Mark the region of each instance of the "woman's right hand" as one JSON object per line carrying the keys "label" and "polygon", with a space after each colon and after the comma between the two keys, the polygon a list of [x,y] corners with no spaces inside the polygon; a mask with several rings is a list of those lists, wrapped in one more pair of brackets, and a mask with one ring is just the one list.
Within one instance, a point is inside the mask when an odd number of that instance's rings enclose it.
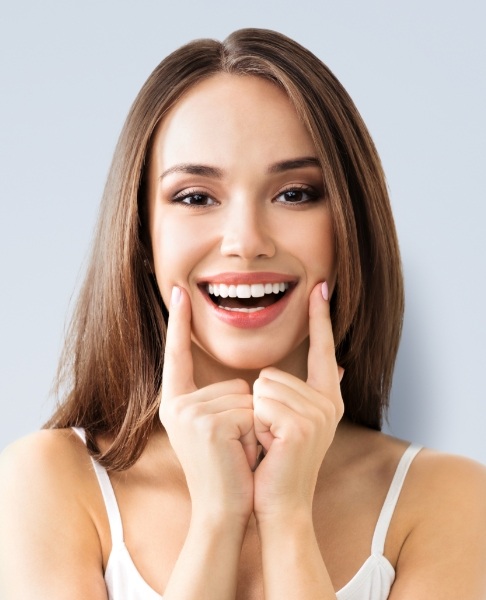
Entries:
{"label": "woman's right hand", "polygon": [[200,389],[194,384],[191,344],[191,311],[190,300],[185,290],[175,286],[172,293],[165,351],[161,401],[159,413],[161,421],[184,472],[191,498],[193,518],[198,515],[203,518],[213,517],[219,520],[223,518],[241,518],[245,524],[253,510],[253,469],[257,456],[257,443],[254,431],[253,396],[247,383],[240,379],[219,382]]}

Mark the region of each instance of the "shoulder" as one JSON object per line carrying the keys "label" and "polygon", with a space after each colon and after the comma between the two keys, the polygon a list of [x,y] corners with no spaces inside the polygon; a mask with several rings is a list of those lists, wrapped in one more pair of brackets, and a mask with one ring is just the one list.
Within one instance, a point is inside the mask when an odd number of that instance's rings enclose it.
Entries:
{"label": "shoulder", "polygon": [[93,496],[96,497],[96,488],[90,460],[86,448],[73,431],[67,430],[43,430],[24,437],[7,447],[0,455],[0,522],[7,520],[9,528],[16,528],[17,532],[29,527],[43,528],[47,522],[52,531],[53,525],[61,525],[68,530],[72,522],[87,521],[93,516]]}
{"label": "shoulder", "polygon": [[476,461],[460,456],[445,454],[424,448],[415,459],[409,475],[409,493],[417,502],[420,498],[419,506],[423,507],[422,517],[430,517],[439,513],[443,509],[448,512],[452,509],[480,509],[486,520],[486,467]]}
{"label": "shoulder", "polygon": [[[94,586],[101,589],[100,578],[102,558],[96,516],[99,512],[96,499],[99,495],[86,449],[83,444],[71,430],[44,430],[25,437],[7,447],[0,456],[0,529],[2,533],[0,541],[0,588],[7,597],[26,597],[31,591],[24,586],[31,585],[35,589],[44,590],[47,596],[54,598],[63,597],[55,586],[61,585],[62,579],[51,578],[55,571],[76,583],[89,573]],[[101,597],[97,590],[92,597]]]}
{"label": "shoulder", "polygon": [[445,598],[483,598],[486,593],[486,574],[484,568],[486,561],[486,467],[468,458],[444,454],[423,448],[412,464],[402,495],[401,508],[407,516],[409,531],[403,544],[397,565],[397,577],[392,598],[413,597],[419,599],[436,595]]}
{"label": "shoulder", "polygon": [[64,491],[71,494],[81,488],[84,479],[81,475],[86,472],[89,465],[89,459],[85,448],[81,441],[72,430],[41,430],[20,439],[7,447],[0,455],[0,469],[2,486],[4,490],[6,482],[15,483],[14,488],[20,490],[25,486],[32,487],[47,488],[52,486],[53,491]]}
{"label": "shoulder", "polygon": [[61,524],[67,529],[79,521],[95,522],[98,513],[97,498],[101,499],[91,461],[84,444],[71,429],[62,430],[42,430],[29,435],[11,444],[0,455],[0,521],[12,516],[9,527],[40,526],[52,517],[54,524]]}

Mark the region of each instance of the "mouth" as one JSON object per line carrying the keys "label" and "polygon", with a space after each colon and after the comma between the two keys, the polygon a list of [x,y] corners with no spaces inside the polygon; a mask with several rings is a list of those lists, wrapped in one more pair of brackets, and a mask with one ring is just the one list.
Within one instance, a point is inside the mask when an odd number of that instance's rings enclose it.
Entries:
{"label": "mouth", "polygon": [[269,323],[283,311],[291,294],[297,283],[284,275],[258,273],[260,274],[247,274],[229,277],[227,274],[222,276],[211,278],[211,281],[203,281],[198,284],[199,288],[218,318],[229,324],[239,327],[259,327]]}

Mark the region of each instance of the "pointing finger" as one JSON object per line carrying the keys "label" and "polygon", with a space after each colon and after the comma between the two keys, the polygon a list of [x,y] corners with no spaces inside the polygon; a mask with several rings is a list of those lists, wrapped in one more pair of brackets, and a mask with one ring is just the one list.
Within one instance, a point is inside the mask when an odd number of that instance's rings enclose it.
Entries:
{"label": "pointing finger", "polygon": [[310,343],[308,358],[308,376],[307,383],[315,389],[324,392],[333,388],[339,384],[339,378],[338,367],[336,362],[334,341],[330,313],[327,282],[316,286],[311,293],[309,304],[309,321]]}
{"label": "pointing finger", "polygon": [[186,291],[182,288],[175,286],[172,291],[166,340],[162,384],[162,398],[165,399],[191,392],[196,389],[193,377],[193,363],[191,347],[191,309],[190,300]]}

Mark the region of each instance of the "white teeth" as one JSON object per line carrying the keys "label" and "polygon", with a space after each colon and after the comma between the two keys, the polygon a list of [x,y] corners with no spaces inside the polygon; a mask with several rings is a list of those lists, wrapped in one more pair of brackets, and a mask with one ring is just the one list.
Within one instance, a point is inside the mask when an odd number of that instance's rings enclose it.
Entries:
{"label": "white teeth", "polygon": [[244,308],[231,308],[223,306],[218,307],[228,311],[234,312],[238,312],[251,313],[259,311],[264,310],[264,307]]}
{"label": "white teeth", "polygon": [[258,298],[262,297],[266,294],[276,294],[283,292],[289,288],[289,282],[282,282],[280,283],[270,283],[246,284],[230,285],[214,283],[207,284],[207,289],[208,293],[217,297],[228,298],[226,297],[246,299],[251,297]]}
{"label": "white teeth", "polygon": [[251,296],[251,285],[241,284],[236,286],[236,291],[238,299],[239,298],[250,298]]}
{"label": "white teeth", "polygon": [[252,284],[251,287],[251,296],[254,297],[263,297],[265,294],[265,289],[264,284]]}

